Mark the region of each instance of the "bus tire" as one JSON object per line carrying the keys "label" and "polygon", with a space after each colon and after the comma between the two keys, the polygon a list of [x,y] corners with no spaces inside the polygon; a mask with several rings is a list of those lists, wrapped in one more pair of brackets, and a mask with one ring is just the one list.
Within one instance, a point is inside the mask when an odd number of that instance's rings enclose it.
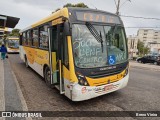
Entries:
{"label": "bus tire", "polygon": [[29,67],[27,57],[25,55],[25,65],[27,69]]}
{"label": "bus tire", "polygon": [[47,67],[45,67],[44,72],[44,79],[46,83],[46,84],[48,87],[52,88],[51,81],[51,74],[50,69],[47,65]]}

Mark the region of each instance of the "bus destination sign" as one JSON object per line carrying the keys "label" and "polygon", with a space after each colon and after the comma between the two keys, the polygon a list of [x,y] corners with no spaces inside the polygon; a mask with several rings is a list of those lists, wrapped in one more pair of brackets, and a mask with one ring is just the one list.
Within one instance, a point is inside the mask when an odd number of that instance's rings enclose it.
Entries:
{"label": "bus destination sign", "polygon": [[116,16],[108,14],[101,13],[99,12],[100,13],[86,12],[76,12],[77,20],[83,21],[96,22],[111,23],[120,24],[121,23],[119,18]]}

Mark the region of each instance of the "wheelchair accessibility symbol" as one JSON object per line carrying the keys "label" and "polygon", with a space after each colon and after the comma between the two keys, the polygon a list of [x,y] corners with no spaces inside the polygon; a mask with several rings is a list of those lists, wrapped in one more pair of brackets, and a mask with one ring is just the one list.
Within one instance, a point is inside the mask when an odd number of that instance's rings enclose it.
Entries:
{"label": "wheelchair accessibility symbol", "polygon": [[109,65],[112,65],[116,63],[116,59],[114,55],[110,55],[109,57],[108,55],[108,61]]}

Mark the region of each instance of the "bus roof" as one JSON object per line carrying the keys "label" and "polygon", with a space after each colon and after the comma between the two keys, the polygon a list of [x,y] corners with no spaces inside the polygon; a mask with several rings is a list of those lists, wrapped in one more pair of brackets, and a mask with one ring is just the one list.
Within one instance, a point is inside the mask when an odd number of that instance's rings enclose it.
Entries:
{"label": "bus roof", "polygon": [[118,16],[116,14],[109,12],[101,10],[88,8],[76,7],[68,7],[69,12],[74,11],[90,11],[97,12],[101,12],[113,15],[114,15]]}
{"label": "bus roof", "polygon": [[[64,17],[69,19],[69,15],[70,15],[76,11],[84,11],[82,12],[87,11],[91,12],[104,13],[110,15],[115,16],[119,19],[121,18],[115,14],[108,12],[100,10],[87,8],[75,7],[68,7],[66,8],[67,7],[63,8],[57,11],[52,13],[52,14],[45,18],[39,21],[24,29],[20,31],[20,33],[29,29],[34,28],[41,25],[46,23],[48,22],[52,22],[52,21],[61,17]],[[72,18],[75,19],[75,14],[73,14],[71,20]]]}
{"label": "bus roof", "polygon": [[53,13],[47,17],[43,19],[42,19],[39,21],[24,29],[19,32],[22,32],[29,29],[36,27],[42,24],[46,24],[45,23],[53,21],[55,19],[59,18],[60,17],[64,17],[68,18],[68,9],[67,8],[63,8]]}

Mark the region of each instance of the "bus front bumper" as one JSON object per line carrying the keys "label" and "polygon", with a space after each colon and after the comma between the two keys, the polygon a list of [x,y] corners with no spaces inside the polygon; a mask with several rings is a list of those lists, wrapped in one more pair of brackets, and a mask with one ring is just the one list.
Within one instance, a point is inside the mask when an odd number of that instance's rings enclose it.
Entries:
{"label": "bus front bumper", "polygon": [[72,90],[72,101],[81,101],[90,99],[96,97],[109,93],[110,93],[123,88],[127,85],[129,77],[129,72],[124,78],[116,82],[100,86],[82,86],[77,83],[73,85]]}

